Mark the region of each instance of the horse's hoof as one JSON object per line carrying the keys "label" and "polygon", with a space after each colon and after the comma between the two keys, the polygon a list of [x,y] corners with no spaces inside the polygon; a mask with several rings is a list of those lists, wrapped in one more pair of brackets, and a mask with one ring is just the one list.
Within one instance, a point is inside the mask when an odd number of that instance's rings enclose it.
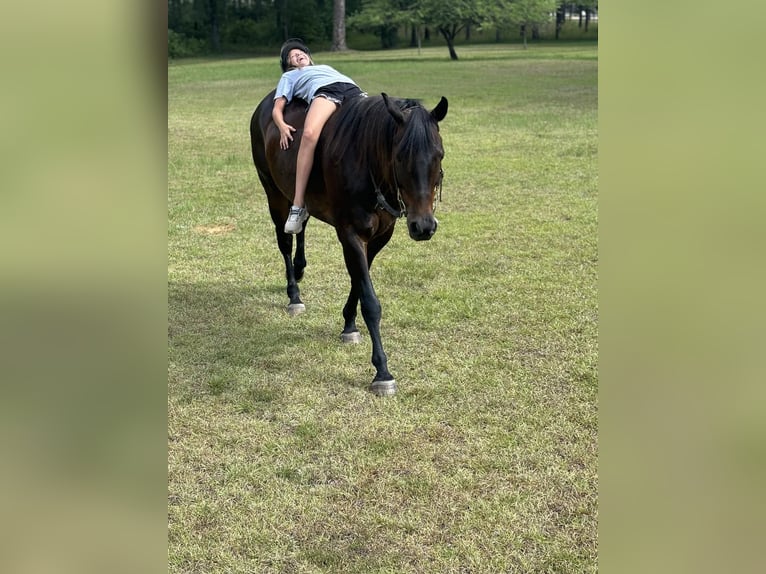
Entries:
{"label": "horse's hoof", "polygon": [[378,396],[391,396],[396,394],[396,384],[394,379],[386,381],[373,381],[370,387],[370,391],[374,394]]}
{"label": "horse's hoof", "polygon": [[341,339],[342,343],[347,344],[356,344],[360,343],[362,339],[359,331],[352,331],[354,332],[345,333],[345,332],[341,333]]}
{"label": "horse's hoof", "polygon": [[305,310],[305,305],[302,303],[298,303],[294,304],[288,304],[287,309],[288,314],[292,317],[302,314]]}

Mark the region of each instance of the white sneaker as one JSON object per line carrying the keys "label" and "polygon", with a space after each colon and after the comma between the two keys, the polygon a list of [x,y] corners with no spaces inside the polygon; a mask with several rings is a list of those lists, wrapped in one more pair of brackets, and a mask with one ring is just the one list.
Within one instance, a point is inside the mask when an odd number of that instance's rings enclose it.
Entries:
{"label": "white sneaker", "polygon": [[290,234],[298,234],[303,228],[303,223],[308,219],[309,215],[306,209],[301,207],[292,206],[291,208],[284,228],[284,232]]}

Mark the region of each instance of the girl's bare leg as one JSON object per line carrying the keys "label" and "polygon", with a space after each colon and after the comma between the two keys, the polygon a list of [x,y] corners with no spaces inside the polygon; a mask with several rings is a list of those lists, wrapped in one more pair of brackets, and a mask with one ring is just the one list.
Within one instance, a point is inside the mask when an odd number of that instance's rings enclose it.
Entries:
{"label": "girl's bare leg", "polygon": [[297,159],[295,194],[293,205],[304,208],[305,202],[305,192],[313,164],[315,150],[322,128],[337,107],[335,103],[321,96],[315,98],[310,105],[305,121]]}

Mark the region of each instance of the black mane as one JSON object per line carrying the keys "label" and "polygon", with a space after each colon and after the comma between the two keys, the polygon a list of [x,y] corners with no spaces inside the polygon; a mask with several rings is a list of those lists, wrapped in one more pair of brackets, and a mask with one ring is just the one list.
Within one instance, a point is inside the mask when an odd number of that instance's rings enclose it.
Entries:
{"label": "black mane", "polygon": [[387,108],[383,96],[372,96],[348,101],[339,108],[336,127],[330,149],[332,159],[336,164],[354,158],[357,163],[367,168],[384,160],[391,161],[393,151],[397,158],[406,161],[420,153],[430,150],[439,145],[436,123],[419,100],[389,97],[389,101],[401,110],[406,120],[404,129],[395,151],[394,140],[398,124]]}

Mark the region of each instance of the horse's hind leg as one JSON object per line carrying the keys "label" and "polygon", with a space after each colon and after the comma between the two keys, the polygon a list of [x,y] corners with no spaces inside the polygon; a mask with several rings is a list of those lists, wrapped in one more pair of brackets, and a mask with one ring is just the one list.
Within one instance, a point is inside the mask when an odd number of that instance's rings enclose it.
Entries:
{"label": "horse's hind leg", "polygon": [[[287,284],[286,289],[289,300],[287,311],[292,317],[305,312],[305,306],[300,297],[300,291],[298,285],[298,280],[302,277],[305,266],[305,255],[300,253],[301,257],[296,263],[300,261],[299,265],[295,265],[292,257],[293,239],[293,235],[284,232],[283,228],[286,217],[275,210],[271,208],[270,212],[275,225],[277,243],[284,260]],[[300,246],[303,242],[298,240]]]}
{"label": "horse's hind leg", "polygon": [[260,178],[267,195],[270,214],[275,227],[277,243],[284,260],[287,285],[286,290],[289,300],[287,311],[291,316],[295,316],[305,311],[305,306],[300,297],[300,291],[297,283],[302,277],[306,264],[304,242],[305,235],[303,230],[297,237],[297,247],[295,259],[292,258],[293,236],[284,232],[284,224],[286,220],[290,205],[289,201],[280,194],[267,177],[263,177],[259,172]]}
{"label": "horse's hind leg", "polygon": [[303,277],[304,271],[307,264],[305,256],[305,231],[306,223],[304,223],[304,227],[296,236],[296,249],[293,261],[295,280],[299,283]]}
{"label": "horse's hind leg", "polygon": [[341,341],[344,343],[361,343],[361,335],[356,325],[357,308],[359,300],[358,292],[352,281],[352,284],[347,301],[343,308],[344,328],[341,334]]}

